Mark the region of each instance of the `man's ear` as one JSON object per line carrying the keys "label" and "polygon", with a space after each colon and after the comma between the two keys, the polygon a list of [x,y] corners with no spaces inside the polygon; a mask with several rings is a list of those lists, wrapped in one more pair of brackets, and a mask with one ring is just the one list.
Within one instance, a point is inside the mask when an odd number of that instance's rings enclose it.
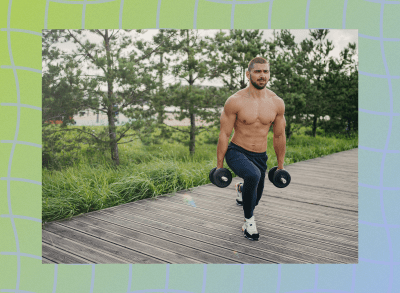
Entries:
{"label": "man's ear", "polygon": [[247,69],[246,73],[246,77],[250,80],[250,73]]}

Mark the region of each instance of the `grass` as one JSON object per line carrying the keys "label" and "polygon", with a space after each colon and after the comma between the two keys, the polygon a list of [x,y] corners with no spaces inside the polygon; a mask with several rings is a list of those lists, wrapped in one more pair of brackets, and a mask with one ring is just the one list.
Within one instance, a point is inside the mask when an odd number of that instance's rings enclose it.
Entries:
{"label": "grass", "polygon": [[[216,166],[216,144],[209,144],[205,143],[208,134],[198,135],[196,142],[196,153],[193,157],[189,155],[188,147],[181,144],[166,141],[162,144],[145,146],[140,141],[119,145],[120,166],[114,167],[107,153],[97,151],[86,145],[69,161],[67,153],[65,164],[57,169],[51,169],[43,168],[42,173],[43,186],[42,207],[42,223],[71,217],[80,214],[142,199],[170,193],[209,183],[208,174],[211,169]],[[344,137],[340,138],[318,136],[314,138],[301,134],[291,138],[287,143],[285,165],[338,152],[355,148],[358,144],[357,137],[349,139]],[[269,158],[267,163],[269,168],[277,165],[276,155],[273,149],[272,133],[269,133],[267,154]],[[218,137],[218,130],[214,129],[213,135]]]}

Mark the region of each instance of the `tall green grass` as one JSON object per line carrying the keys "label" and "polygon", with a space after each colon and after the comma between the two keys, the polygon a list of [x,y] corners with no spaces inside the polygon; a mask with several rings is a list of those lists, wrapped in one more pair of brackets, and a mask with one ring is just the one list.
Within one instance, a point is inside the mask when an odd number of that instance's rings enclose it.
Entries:
{"label": "tall green grass", "polygon": [[[42,209],[42,218],[44,222],[67,218],[80,214],[133,201],[169,193],[209,183],[208,174],[211,169],[216,166],[216,144],[205,144],[205,136],[199,136],[196,145],[196,153],[193,157],[189,155],[188,147],[181,144],[166,141],[162,144],[146,146],[137,141],[119,146],[120,166],[115,167],[111,161],[109,153],[94,150],[84,145],[78,154],[74,156],[73,161],[66,160],[65,164],[52,169],[43,168],[42,173],[43,186]],[[351,138],[317,137],[315,138],[303,135],[298,135],[292,137],[287,143],[285,165],[350,149],[357,147],[358,143],[357,137]],[[267,153],[269,158],[267,163],[269,168],[278,165],[273,147],[272,132],[268,138],[268,148]],[[215,130],[215,134],[217,137],[219,131]]]}

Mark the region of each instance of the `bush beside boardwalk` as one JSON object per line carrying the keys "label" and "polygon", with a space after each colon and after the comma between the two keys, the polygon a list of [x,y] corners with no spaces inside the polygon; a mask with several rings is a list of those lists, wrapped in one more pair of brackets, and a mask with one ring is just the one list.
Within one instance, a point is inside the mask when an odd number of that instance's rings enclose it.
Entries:
{"label": "bush beside boardwalk", "polygon": [[[144,145],[138,140],[131,143],[120,145],[120,166],[114,167],[108,154],[84,144],[79,151],[67,153],[60,153],[53,157],[48,166],[43,168],[42,221],[46,222],[62,219],[89,212],[133,201],[156,196],[209,183],[208,174],[211,169],[216,166],[216,146],[219,130],[215,128],[210,132],[201,134],[196,141],[196,152],[195,156],[191,156],[186,145],[164,141],[160,144]],[[340,134],[335,137],[324,137],[321,130],[316,138],[305,135],[308,129],[302,128],[300,134],[293,136],[287,143],[285,165],[355,148],[358,146],[358,135],[349,138]],[[269,158],[267,163],[269,168],[277,165],[276,157],[273,147],[273,135],[270,131],[268,138],[268,148],[267,153]]]}

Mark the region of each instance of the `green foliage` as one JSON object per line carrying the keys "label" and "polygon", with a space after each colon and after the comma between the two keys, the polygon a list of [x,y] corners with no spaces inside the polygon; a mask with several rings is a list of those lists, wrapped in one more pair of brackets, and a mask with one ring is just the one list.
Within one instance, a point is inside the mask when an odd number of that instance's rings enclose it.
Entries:
{"label": "green foliage", "polygon": [[210,56],[210,64],[212,65],[211,78],[220,77],[225,86],[231,91],[245,88],[247,85],[247,79],[245,75],[250,61],[257,56],[264,56],[266,52],[266,47],[262,40],[263,32],[259,30],[230,30],[228,35],[224,32],[220,31],[213,38],[207,37],[210,41],[209,46]]}
{"label": "green foliage", "polygon": [[[352,137],[358,132],[358,94],[357,65],[353,58],[357,53],[355,44],[349,44],[341,53],[341,57],[336,60],[330,56],[333,46],[327,38],[330,30],[310,30],[310,37],[298,44],[289,30],[276,31],[272,40],[262,40],[263,32],[259,30],[231,30],[227,33],[220,31],[212,37],[204,37],[194,30],[160,30],[150,42],[141,39],[143,31],[137,30],[132,37],[124,30],[47,30],[43,34],[43,164],[50,168],[65,165],[63,161],[73,162],[84,144],[91,147],[86,149],[100,150],[110,156],[115,165],[119,164],[119,148],[125,143],[139,139],[144,145],[161,144],[166,140],[178,142],[189,148],[191,155],[195,155],[195,147],[199,137],[205,137],[205,142],[215,143],[217,138],[211,134],[211,127],[219,127],[220,112],[227,98],[239,89],[247,86],[246,72],[249,61],[258,55],[269,59],[271,73],[270,88],[285,101],[286,133],[288,139],[299,131],[302,126],[312,127],[306,134],[316,136],[320,127],[326,134],[337,135],[344,133]],[[74,123],[72,117],[87,108],[96,113],[106,113],[109,126],[95,129],[65,127]],[[173,127],[165,125],[166,107],[172,107],[172,113],[178,120],[189,119],[190,127]],[[218,77],[225,83],[223,88],[208,87],[195,84],[210,81]],[[120,113],[129,118],[129,122],[119,128],[115,124],[115,113]],[[76,47],[71,51],[63,51],[59,45],[67,42],[71,43]],[[176,79],[174,83],[168,85],[164,80],[166,74]],[[61,128],[50,123],[57,120],[62,120]],[[198,119],[206,122],[208,126],[199,126]],[[93,42],[94,37],[102,42]],[[76,134],[70,137],[71,131]]]}
{"label": "green foliage", "polygon": [[[107,145],[114,163],[119,164],[118,142],[127,135],[128,130],[137,130],[136,135],[143,138],[155,127],[154,109],[148,106],[151,99],[152,92],[156,87],[156,77],[151,73],[155,70],[148,61],[159,49],[152,43],[147,43],[139,39],[142,31],[138,30],[133,37],[129,35],[127,30],[56,30],[44,32],[43,37],[43,126],[55,120],[62,120],[63,126],[74,124],[72,117],[81,111],[89,109],[96,113],[102,112],[108,116],[108,128],[97,135],[85,131],[81,131],[90,144],[103,146]],[[45,160],[52,154],[48,153],[52,148],[46,145],[54,139],[50,138],[58,128],[48,128],[43,134],[43,141],[45,152]],[[122,113],[131,120],[121,128],[116,128],[116,113]],[[62,51],[60,45],[68,42],[74,44],[76,48],[71,51]],[[166,39],[173,35],[175,31],[167,31]],[[103,42],[93,42],[97,38]]]}
{"label": "green foliage", "polygon": [[297,45],[294,41],[294,36],[287,30],[282,30],[281,32],[274,35],[275,39],[271,42],[267,42],[270,48],[272,48],[268,53],[271,71],[270,89],[285,101],[285,111],[286,127],[285,132],[288,139],[299,130],[298,126],[300,126],[302,122],[303,116],[298,114],[305,112],[306,98],[306,93],[310,82],[298,71],[301,71],[302,65],[300,65],[303,61],[296,51]]}
{"label": "green foliage", "polygon": [[358,130],[358,69],[353,57],[356,53],[356,45],[350,43],[341,53],[340,60],[331,59],[329,65],[329,71],[325,79],[325,94],[327,98],[328,107],[327,108],[327,113],[330,117],[330,120],[321,122],[321,127],[328,133],[332,134],[345,133],[349,136],[353,136],[357,134]]}
{"label": "green foliage", "polygon": [[[108,155],[102,151],[83,143],[73,158],[56,161],[58,168],[43,168],[42,175],[43,181],[42,198],[43,222],[66,218],[76,215],[141,199],[170,193],[209,183],[208,173],[216,164],[216,144],[207,144],[211,136],[218,137],[219,130],[215,127],[208,132],[199,135],[196,154],[191,156],[187,148],[180,143],[164,141],[159,145],[150,144],[146,146],[139,140],[120,146],[121,164],[116,166]],[[302,127],[299,135],[293,135],[287,145],[285,165],[357,147],[358,143],[357,137],[347,138],[344,135],[338,138],[332,137],[323,137],[324,133],[321,130],[321,136],[314,138],[303,134],[311,129]],[[268,148],[267,153],[269,158],[267,163],[269,168],[277,165],[276,157],[272,146],[273,142],[272,133],[268,137]],[[79,132],[65,132],[65,139],[71,139]],[[91,127],[92,131],[96,129],[101,127]],[[182,135],[177,132],[173,135]]]}
{"label": "green foliage", "polygon": [[[195,155],[196,137],[203,131],[208,130],[208,125],[197,125],[196,120],[201,120],[209,124],[217,124],[220,114],[220,109],[224,104],[230,92],[225,89],[219,89],[212,87],[206,87],[194,85],[195,81],[203,81],[207,78],[211,78],[210,69],[210,64],[207,60],[208,50],[208,46],[207,39],[201,36],[198,31],[190,30],[179,30],[178,37],[169,40],[169,47],[165,47],[164,52],[173,52],[174,56],[170,59],[171,65],[168,67],[172,75],[179,78],[180,82],[176,83],[161,91],[155,96],[153,100],[157,105],[172,106],[174,110],[170,112],[177,120],[181,121],[187,118],[190,122],[190,127],[184,128],[171,127],[163,124],[163,121],[159,121],[162,130],[158,139],[165,138],[174,139],[188,146],[191,155]],[[173,133],[178,131],[186,134],[185,138],[173,136]],[[159,38],[164,37],[159,34]],[[158,111],[160,116],[162,111]]]}

